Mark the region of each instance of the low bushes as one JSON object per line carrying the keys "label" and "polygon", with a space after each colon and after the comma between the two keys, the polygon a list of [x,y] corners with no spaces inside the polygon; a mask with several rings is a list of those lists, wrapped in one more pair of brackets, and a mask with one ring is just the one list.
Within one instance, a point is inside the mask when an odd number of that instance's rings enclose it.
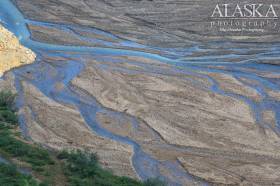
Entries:
{"label": "low bushes", "polygon": [[15,166],[12,165],[0,164],[0,185],[7,186],[38,186],[39,184],[30,176],[24,175],[18,172]]}
{"label": "low bushes", "polygon": [[149,179],[143,183],[132,179],[127,177],[122,177],[113,175],[110,171],[104,169],[99,165],[97,155],[95,154],[79,151],[74,151],[70,152],[64,151],[58,154],[58,158],[64,161],[64,169],[65,173],[69,180],[69,184],[72,186],[166,186],[163,182],[158,179]]}

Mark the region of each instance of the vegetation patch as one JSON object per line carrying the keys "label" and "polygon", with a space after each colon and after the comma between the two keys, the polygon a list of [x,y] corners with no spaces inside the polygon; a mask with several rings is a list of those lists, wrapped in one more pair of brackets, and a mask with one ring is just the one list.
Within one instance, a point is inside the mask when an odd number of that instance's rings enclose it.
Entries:
{"label": "vegetation patch", "polygon": [[77,186],[103,185],[106,186],[120,186],[118,185],[127,186],[125,185],[135,186],[142,185],[141,183],[135,180],[125,177],[121,177],[115,176],[109,171],[102,169],[98,163],[98,159],[96,155],[91,153],[85,153],[81,151],[76,151],[70,152],[64,151],[58,155],[58,158],[64,161],[64,167],[65,173],[69,180],[70,185]]}
{"label": "vegetation patch", "polygon": [[27,163],[31,165],[33,170],[38,171],[44,171],[43,167],[46,165],[54,164],[54,162],[50,157],[49,153],[44,149],[32,146],[19,140],[12,136],[12,132],[5,130],[4,131],[0,131],[0,148],[2,152],[3,152],[10,157],[19,159],[19,160]]}
{"label": "vegetation patch", "polygon": [[[56,171],[53,171],[60,168],[52,156],[52,154],[45,149],[37,145],[28,143],[22,139],[18,135],[18,119],[16,113],[16,111],[13,107],[14,103],[15,95],[8,91],[2,91],[0,94],[0,155],[11,163],[9,164],[0,163],[0,185],[10,186],[26,186],[41,185],[54,185],[53,179],[55,175]],[[33,174],[31,175],[26,175],[22,174],[19,170],[23,166]]]}
{"label": "vegetation patch", "polygon": [[7,186],[37,186],[39,185],[36,180],[35,180],[30,176],[19,173],[16,167],[12,165],[0,164],[0,185]]}

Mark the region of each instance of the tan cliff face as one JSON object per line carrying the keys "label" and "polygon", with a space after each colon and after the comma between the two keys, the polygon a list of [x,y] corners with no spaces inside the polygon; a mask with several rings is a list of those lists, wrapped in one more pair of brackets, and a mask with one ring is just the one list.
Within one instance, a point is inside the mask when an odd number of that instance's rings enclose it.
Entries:
{"label": "tan cliff face", "polygon": [[7,71],[8,71],[13,68],[14,68],[34,62],[36,57],[35,53],[21,45],[18,39],[10,32],[2,26],[0,24],[0,77]]}

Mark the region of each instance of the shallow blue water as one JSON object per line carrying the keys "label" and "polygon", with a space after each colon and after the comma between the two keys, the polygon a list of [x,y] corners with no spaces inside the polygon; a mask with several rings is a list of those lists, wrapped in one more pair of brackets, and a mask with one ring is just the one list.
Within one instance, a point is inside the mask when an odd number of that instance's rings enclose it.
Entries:
{"label": "shallow blue water", "polygon": [[[139,144],[131,139],[114,134],[102,128],[96,120],[96,113],[106,109],[99,105],[94,98],[88,97],[81,97],[67,87],[71,80],[79,74],[84,67],[83,55],[91,55],[97,58],[104,58],[104,56],[121,56],[125,55],[134,56],[139,56],[160,61],[174,66],[174,73],[184,73],[207,79],[212,85],[209,89],[209,91],[235,98],[243,101],[249,105],[258,124],[264,127],[269,127],[271,126],[263,122],[261,115],[262,110],[271,110],[276,112],[278,129],[273,129],[277,133],[279,132],[280,120],[280,103],[267,95],[265,91],[266,88],[277,91],[280,91],[280,84],[268,78],[264,78],[250,70],[255,70],[266,72],[280,73],[280,68],[274,65],[258,64],[255,62],[270,59],[279,59],[280,53],[280,47],[279,43],[267,44],[243,43],[236,45],[227,42],[197,43],[192,43],[193,47],[176,49],[163,49],[158,47],[154,49],[162,52],[163,56],[155,54],[125,49],[119,49],[116,47],[130,47],[134,49],[140,48],[152,48],[130,41],[124,41],[110,33],[107,33],[101,30],[90,28],[76,28],[75,25],[59,25],[52,23],[48,23],[25,19],[13,4],[7,0],[0,0],[0,22],[17,36],[23,44],[36,52],[38,56],[37,63],[15,70],[16,78],[16,86],[21,96],[21,89],[20,80],[28,81],[33,84],[49,97],[58,101],[74,105],[78,108],[85,120],[91,128],[101,136],[132,146],[134,150],[133,165],[137,173],[142,179],[146,179],[150,177],[159,176],[169,181],[171,185],[181,185],[178,183],[174,183],[160,175],[159,168],[161,162],[152,158],[148,154],[144,153]],[[69,46],[50,44],[35,41],[31,40],[29,31],[26,26],[26,23],[47,27],[59,29],[72,34],[76,34],[73,29],[95,33],[111,39],[115,39],[119,42],[114,43],[98,39],[89,39],[80,35],[79,38],[97,44],[101,44],[109,48],[76,46]],[[222,73],[231,75],[245,84],[256,90],[264,99],[260,102],[256,102],[248,97],[221,90],[217,81],[206,75],[199,72],[207,72]],[[41,62],[41,53],[48,53],[49,56],[60,56],[70,58],[66,63],[60,66],[56,66]],[[173,175],[191,177],[185,171],[178,169],[176,164],[165,162],[165,165],[175,170]],[[63,83],[66,87],[65,90],[57,92],[54,87],[57,82]],[[24,123],[24,117],[20,115],[20,119],[23,132],[27,135],[29,135]],[[243,81],[241,78],[257,81],[259,85],[252,85]],[[32,71],[34,79],[28,79],[25,75],[27,71]],[[23,99],[20,95],[17,104],[20,108],[24,103]],[[48,76],[53,68],[58,73],[54,76]],[[154,69],[146,68],[154,73],[160,73],[160,70]],[[229,54],[216,54],[221,50],[226,50]],[[250,50],[258,50],[257,54],[250,54]],[[134,122],[134,127],[137,127],[137,119],[131,118]],[[71,60],[71,57],[80,58],[80,61]],[[208,66],[215,67],[221,66],[225,69],[211,68]],[[233,60],[239,60],[240,63],[234,63]],[[42,69],[44,66],[44,71],[39,71],[36,69]],[[193,84],[202,85],[194,81]],[[123,113],[113,112],[117,115]],[[195,56],[198,53],[202,55]],[[147,164],[150,166],[143,166]]]}

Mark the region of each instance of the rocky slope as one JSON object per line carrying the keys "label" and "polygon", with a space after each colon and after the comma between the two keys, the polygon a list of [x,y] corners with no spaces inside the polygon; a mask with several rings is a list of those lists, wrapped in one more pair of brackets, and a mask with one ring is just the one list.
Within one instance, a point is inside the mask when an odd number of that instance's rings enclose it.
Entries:
{"label": "rocky slope", "polygon": [[8,71],[13,68],[32,63],[35,61],[36,55],[31,50],[26,48],[20,44],[17,38],[10,32],[2,26],[0,24],[0,76],[1,76],[7,71]]}

